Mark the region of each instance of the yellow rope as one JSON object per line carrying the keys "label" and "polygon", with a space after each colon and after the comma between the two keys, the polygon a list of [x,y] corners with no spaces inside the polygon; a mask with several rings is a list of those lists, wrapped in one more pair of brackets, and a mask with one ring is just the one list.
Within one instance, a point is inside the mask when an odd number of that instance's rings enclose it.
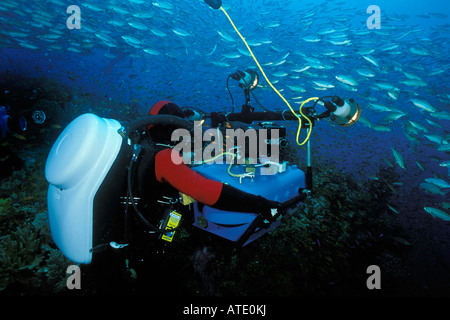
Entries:
{"label": "yellow rope", "polygon": [[309,124],[309,128],[307,136],[305,140],[300,144],[298,141],[298,137],[300,132],[301,126],[301,120],[299,126],[297,133],[296,140],[296,141],[298,145],[302,145],[307,142],[310,136],[312,129],[313,126],[311,120],[303,114],[302,109],[304,105],[308,102],[312,100],[317,100],[320,98],[316,97],[312,97],[302,102],[301,107],[300,105],[299,111],[302,116],[306,118]]}
{"label": "yellow rope", "polygon": [[235,177],[240,177],[244,175],[242,174],[235,174],[231,172],[231,168],[233,164],[234,160],[236,156],[234,153],[228,152],[224,152],[220,154],[210,159],[209,159],[202,161],[206,163],[208,162],[212,162],[219,158],[219,157],[223,157],[223,155],[228,155],[232,156],[232,159],[229,166],[227,171],[230,176]]}
{"label": "yellow rope", "polygon": [[296,141],[298,145],[302,145],[306,143],[309,138],[312,131],[312,124],[311,120],[302,113],[302,108],[304,104],[311,100],[318,99],[316,97],[305,100],[300,107],[300,112],[302,116],[306,118],[310,125],[310,129],[306,138],[301,144],[298,141],[299,134],[301,129],[302,123],[301,117],[297,115],[289,103],[283,96],[272,84],[267,77],[264,71],[247,43],[245,39],[238,30],[232,20],[223,7],[219,7],[224,13],[230,22],[236,32],[242,40],[246,46],[249,52],[253,58],[264,77],[270,86],[280,97],[284,101],[291,111],[295,115],[299,121],[299,125],[297,133]]}

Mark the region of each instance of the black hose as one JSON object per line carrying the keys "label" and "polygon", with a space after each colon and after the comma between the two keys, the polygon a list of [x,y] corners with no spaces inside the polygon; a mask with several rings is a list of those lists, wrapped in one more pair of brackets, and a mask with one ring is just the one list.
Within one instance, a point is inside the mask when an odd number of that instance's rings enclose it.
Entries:
{"label": "black hose", "polygon": [[159,228],[158,228],[147,221],[141,213],[137,207],[137,205],[133,196],[132,190],[133,182],[133,175],[134,177],[136,167],[135,162],[133,158],[131,158],[130,161],[128,169],[127,180],[128,184],[127,193],[128,198],[127,200],[131,201],[132,206],[136,215],[143,224],[150,229],[155,232],[159,230]]}
{"label": "black hose", "polygon": [[149,222],[143,215],[140,211],[134,198],[132,188],[133,190],[133,178],[135,174],[136,168],[136,161],[131,157],[128,169],[127,180],[128,184],[127,191],[127,195],[128,199],[125,200],[131,202],[134,212],[136,216],[147,228],[156,233],[164,234],[167,233],[172,232],[178,229],[180,225],[174,228],[165,229],[161,229],[154,225]]}
{"label": "black hose", "polygon": [[234,113],[234,100],[231,92],[229,88],[229,80],[231,76],[230,74],[227,78],[226,85],[227,89],[231,99],[232,105],[232,109],[231,113]]}
{"label": "black hose", "polygon": [[190,121],[176,116],[163,114],[161,115],[150,115],[143,117],[139,118],[127,125],[126,130],[127,135],[129,135],[136,130],[140,129],[149,125],[168,125],[180,128],[184,128],[188,130],[193,130],[194,124]]}

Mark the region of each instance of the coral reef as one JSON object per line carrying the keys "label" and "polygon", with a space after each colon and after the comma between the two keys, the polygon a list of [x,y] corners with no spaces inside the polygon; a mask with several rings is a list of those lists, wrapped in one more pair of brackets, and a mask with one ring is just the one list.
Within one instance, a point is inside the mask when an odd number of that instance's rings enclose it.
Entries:
{"label": "coral reef", "polygon": [[[10,155],[21,162],[21,166],[12,166],[8,159],[0,159],[0,164],[3,173],[1,178],[0,193],[0,267],[2,271],[0,275],[0,294],[50,294],[58,292],[61,280],[66,278],[65,271],[70,262],[57,250],[52,242],[47,219],[47,209],[46,192],[48,185],[44,176],[44,168],[47,155],[50,149],[50,135],[54,136],[62,129],[45,126],[38,130],[27,131],[27,136],[21,136],[19,140],[12,136],[7,137],[2,143],[2,147],[7,148]],[[23,108],[39,106],[48,114],[52,107],[55,113],[57,108],[61,109],[70,99],[71,93],[64,86],[53,80],[44,77],[38,78],[28,78],[4,73],[2,79],[6,89],[0,97],[1,103],[6,103],[15,106],[19,105]]]}
{"label": "coral reef", "polygon": [[214,278],[213,273],[211,269],[212,264],[211,263],[215,257],[214,251],[213,253],[209,247],[203,247],[205,248],[200,248],[195,252],[191,258],[193,265],[195,271],[200,275],[202,283],[202,295],[209,296],[214,295]]}
{"label": "coral reef", "polygon": [[0,293],[5,294],[48,294],[57,293],[61,288],[61,281],[66,279],[65,271],[70,262],[52,244],[47,218],[46,203],[46,194],[47,184],[43,175],[43,161],[28,161],[28,166],[20,170],[13,172],[11,176],[1,182],[0,193],[0,266],[2,271],[0,275]]}
{"label": "coral reef", "polygon": [[389,211],[387,206],[391,191],[383,181],[393,176],[392,172],[381,170],[379,181],[357,181],[351,176],[337,170],[329,165],[319,164],[314,171],[314,187],[313,194],[294,215],[284,220],[281,226],[230,258],[224,256],[216,260],[215,277],[222,280],[217,283],[216,293],[220,295],[231,295],[270,296],[368,294],[365,284],[365,268],[371,264],[386,263],[386,256],[395,256],[397,262],[381,267],[393,277],[401,278],[407,272],[401,262],[401,252],[392,252],[400,245],[404,250],[405,244],[398,244],[400,229],[395,213]]}
{"label": "coral reef", "polygon": [[57,104],[60,107],[56,110],[58,115],[60,110],[65,108],[65,104],[72,99],[73,94],[70,87],[52,78],[43,76],[37,77],[30,77],[6,71],[0,74],[0,86],[5,89],[0,94],[0,102],[2,105],[7,104],[12,108],[19,107],[22,109],[26,109],[35,107],[37,103],[42,107],[47,109],[46,102],[50,101]]}
{"label": "coral reef", "polygon": [[40,243],[38,240],[38,233],[29,226],[22,227],[18,227],[16,231],[9,235],[3,238],[0,247],[0,262],[2,271],[2,275],[0,278],[0,290],[4,290],[8,284],[8,283],[16,281],[22,282],[26,281],[25,273],[34,268],[41,262],[42,257],[39,253],[40,249]]}

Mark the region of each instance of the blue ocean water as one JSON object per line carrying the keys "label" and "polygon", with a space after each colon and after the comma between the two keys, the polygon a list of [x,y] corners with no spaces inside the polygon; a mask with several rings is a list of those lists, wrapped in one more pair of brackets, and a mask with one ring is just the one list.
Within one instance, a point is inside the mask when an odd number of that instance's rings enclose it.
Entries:
{"label": "blue ocean water", "polygon": [[[450,65],[450,7],[447,1],[349,1],[275,1],[261,0],[243,1],[223,1],[223,6],[247,41],[270,81],[295,108],[307,97],[334,95],[353,98],[361,105],[362,113],[359,123],[347,128],[341,128],[327,121],[318,122],[311,135],[314,159],[324,159],[361,179],[376,179],[380,166],[394,167],[400,177],[393,187],[397,190],[391,204],[412,234],[426,223],[428,229],[414,238],[415,242],[429,241],[427,247],[440,257],[448,269],[450,261],[448,222],[449,202],[448,194],[449,162],[450,81],[448,76]],[[197,107],[207,112],[231,110],[231,102],[225,86],[227,76],[236,70],[255,69],[261,77],[260,85],[253,92],[263,106],[269,109],[287,109],[286,105],[265,81],[245,46],[222,11],[210,9],[203,1],[146,1],[140,0],[86,1],[75,3],[81,10],[80,29],[68,29],[66,8],[73,3],[59,0],[33,2],[7,0],[0,3],[1,39],[0,72],[8,72],[36,77],[43,75],[56,79],[81,92],[92,94],[134,109],[135,114],[145,114],[157,100],[169,99],[185,107]],[[374,4],[380,8],[380,28],[370,29],[367,25],[372,13],[367,13],[367,8]],[[85,112],[108,113],[108,104],[83,106]],[[245,102],[240,88],[235,84],[231,87],[237,108]],[[443,216],[433,218],[423,207],[431,207],[444,212]],[[288,124],[288,134],[295,135],[296,123]],[[416,251],[418,258],[427,250]],[[119,117],[122,110],[111,110]],[[300,156],[305,150],[299,148]]]}

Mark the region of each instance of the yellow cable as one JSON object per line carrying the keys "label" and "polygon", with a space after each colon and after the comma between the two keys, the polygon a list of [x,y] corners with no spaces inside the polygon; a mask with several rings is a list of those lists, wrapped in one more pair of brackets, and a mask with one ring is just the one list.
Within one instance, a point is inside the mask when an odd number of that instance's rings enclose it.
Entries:
{"label": "yellow cable", "polygon": [[303,114],[302,109],[304,105],[308,102],[312,100],[317,100],[320,98],[316,97],[312,97],[302,102],[302,103],[300,106],[299,111],[302,116],[306,118],[309,124],[309,128],[307,136],[305,140],[300,144],[298,142],[298,137],[300,130],[301,126],[301,122],[297,133],[297,136],[296,141],[298,145],[302,145],[307,142],[310,136],[312,129],[313,126],[311,120]]}
{"label": "yellow cable", "polygon": [[303,102],[300,108],[300,112],[302,116],[306,118],[310,125],[310,129],[308,134],[305,140],[301,143],[298,142],[298,138],[302,124],[301,116],[300,118],[292,108],[288,101],[284,98],[282,94],[275,88],[269,80],[266,75],[252,51],[247,43],[245,39],[238,30],[232,20],[223,7],[219,7],[224,13],[230,22],[236,32],[240,37],[246,46],[249,52],[253,58],[260,70],[266,80],[270,86],[280,97],[287,105],[293,114],[297,117],[299,121],[299,125],[297,133],[296,141],[298,145],[303,145],[309,139],[312,129],[312,124],[310,119],[304,115],[301,111],[302,106],[307,102],[314,99],[319,99],[317,98],[310,98]]}
{"label": "yellow cable", "polygon": [[235,177],[240,177],[245,174],[235,174],[231,172],[231,168],[233,164],[234,160],[236,156],[234,153],[228,152],[222,152],[222,153],[210,159],[204,160],[205,163],[214,161],[220,157],[221,157],[224,155],[230,155],[233,157],[231,161],[227,171],[230,176]]}

